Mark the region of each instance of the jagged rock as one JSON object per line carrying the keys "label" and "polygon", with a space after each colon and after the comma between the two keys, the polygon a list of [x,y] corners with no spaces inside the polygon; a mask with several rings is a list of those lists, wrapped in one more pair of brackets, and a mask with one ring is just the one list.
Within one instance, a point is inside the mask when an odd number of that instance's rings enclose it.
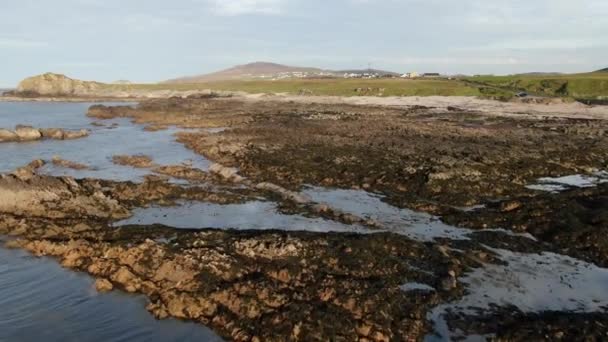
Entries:
{"label": "jagged rock", "polygon": [[42,160],[34,160],[27,165],[16,169],[16,170],[11,173],[14,176],[18,179],[22,181],[26,181],[31,179],[35,174],[36,170],[45,165],[45,162]]}
{"label": "jagged rock", "polygon": [[130,213],[128,209],[121,205],[115,200],[98,191],[91,189],[83,189],[73,178],[65,177],[58,178],[35,175],[34,170],[44,163],[41,161],[36,161],[25,167],[18,169],[10,176],[4,176],[0,178],[0,213],[14,213],[20,215],[27,216],[53,218],[81,218],[85,215],[97,219],[120,219],[129,217]]}
{"label": "jagged rock", "polygon": [[236,183],[241,182],[245,179],[242,176],[238,175],[238,171],[236,168],[232,168],[226,167],[220,164],[214,163],[216,164],[211,165],[209,169],[210,172],[215,174],[229,181],[235,182]]}
{"label": "jagged rock", "polygon": [[106,279],[100,278],[95,281],[95,287],[98,292],[109,292],[113,290],[113,285],[110,281]]}

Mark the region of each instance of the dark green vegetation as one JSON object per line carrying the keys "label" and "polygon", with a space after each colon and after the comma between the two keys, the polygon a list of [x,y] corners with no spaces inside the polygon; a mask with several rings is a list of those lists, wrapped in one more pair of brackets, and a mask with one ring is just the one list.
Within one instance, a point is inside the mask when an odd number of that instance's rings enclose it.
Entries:
{"label": "dark green vegetation", "polygon": [[464,80],[472,86],[479,86],[484,94],[484,87],[487,92],[506,93],[510,93],[524,91],[532,95],[555,97],[566,97],[581,100],[603,100],[608,99],[608,73],[604,72],[594,72],[596,73],[578,74],[546,75],[537,75],[533,74],[525,75],[495,76],[485,76],[469,77]]}

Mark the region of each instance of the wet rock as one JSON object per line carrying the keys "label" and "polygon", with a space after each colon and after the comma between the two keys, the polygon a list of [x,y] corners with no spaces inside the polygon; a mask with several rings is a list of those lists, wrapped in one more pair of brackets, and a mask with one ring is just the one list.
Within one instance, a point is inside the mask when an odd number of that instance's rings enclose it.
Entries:
{"label": "wet rock", "polygon": [[260,183],[256,185],[256,189],[260,190],[273,192],[281,197],[285,200],[291,201],[297,204],[307,204],[312,202],[311,198],[305,195],[292,191],[286,189],[280,186],[270,183],[266,182],[264,183]]}
{"label": "wet rock", "polygon": [[243,182],[244,178],[238,174],[238,170],[235,168],[226,167],[217,163],[215,163],[210,166],[209,171],[219,176],[228,181],[236,183]]}
{"label": "wet rock", "polygon": [[89,135],[89,132],[85,129],[77,131],[70,131],[59,128],[48,128],[38,129],[28,126],[18,125],[14,132],[0,128],[0,142],[13,141],[32,141],[39,140],[43,138],[60,140],[67,139],[75,139],[85,137]]}
{"label": "wet rock", "polygon": [[85,129],[82,129],[78,131],[64,131],[63,138],[64,139],[68,140],[73,139],[77,139],[81,138],[86,137],[89,135],[89,131]]}
{"label": "wet rock", "polygon": [[15,130],[15,133],[21,141],[29,141],[38,140],[42,138],[42,135],[39,130],[34,128],[30,126],[17,126]]}
{"label": "wet rock", "polygon": [[35,175],[33,170],[44,162],[39,161],[17,171],[11,176],[3,176],[0,180],[0,212],[17,214],[34,217],[63,218],[95,217],[100,219],[125,218],[130,216],[130,212],[115,200],[106,196],[102,193],[93,189],[85,189],[81,187],[71,178],[58,178]]}
{"label": "wet rock", "polygon": [[132,293],[137,291],[141,287],[141,283],[139,278],[132,273],[129,269],[125,267],[121,267],[118,271],[111,276],[111,280],[123,286],[126,291]]}
{"label": "wet rock", "polygon": [[58,156],[54,156],[52,159],[53,166],[54,165],[62,167],[77,170],[85,170],[90,168],[87,165],[67,160],[65,160]]}
{"label": "wet rock", "polygon": [[18,168],[10,174],[22,181],[27,181],[34,177],[38,169],[42,167],[46,164],[43,160],[38,159],[31,162],[27,165],[23,167]]}
{"label": "wet rock", "polygon": [[113,285],[110,281],[106,279],[100,278],[95,281],[95,287],[98,292],[109,292],[113,290]]}
{"label": "wet rock", "polygon": [[0,129],[0,142],[11,142],[19,140],[19,139],[18,135],[14,132],[6,129]]}
{"label": "wet rock", "polygon": [[522,205],[522,203],[518,201],[510,201],[506,202],[502,202],[500,205],[500,210],[503,212],[510,212],[519,209]]}
{"label": "wet rock", "polygon": [[145,131],[154,132],[164,130],[166,130],[170,127],[167,125],[158,124],[154,124],[152,125],[148,125],[145,127],[144,128]]}
{"label": "wet rock", "polygon": [[153,166],[153,161],[151,157],[144,155],[135,155],[131,156],[127,155],[116,155],[112,157],[112,162],[118,165],[131,166],[137,168],[149,168]]}
{"label": "wet rock", "polygon": [[207,173],[202,170],[188,166],[180,165],[170,165],[168,166],[164,166],[153,169],[153,172],[181,179],[193,180],[198,181],[203,181],[209,178]]}
{"label": "wet rock", "polygon": [[47,128],[45,129],[40,129],[40,131],[42,135],[42,137],[50,139],[55,139],[59,140],[64,139],[64,130],[59,128]]}

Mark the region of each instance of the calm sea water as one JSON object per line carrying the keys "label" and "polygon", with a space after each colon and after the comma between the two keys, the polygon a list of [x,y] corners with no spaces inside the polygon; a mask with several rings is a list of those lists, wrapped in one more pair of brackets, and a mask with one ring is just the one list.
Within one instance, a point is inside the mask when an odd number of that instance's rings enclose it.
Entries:
{"label": "calm sea water", "polygon": [[[155,163],[162,165],[173,165],[187,162],[195,167],[205,169],[209,168],[209,161],[176,142],[174,134],[180,130],[175,128],[154,132],[145,132],[143,126],[134,124],[129,119],[97,120],[85,116],[90,103],[0,103],[0,128],[13,129],[17,124],[30,125],[37,128],[61,128],[74,130],[87,129],[91,132],[90,136],[82,139],[64,141],[58,140],[49,140],[13,143],[0,143],[0,172],[9,172],[36,159],[50,160],[55,156],[87,165],[92,169],[88,170],[74,170],[47,165],[42,171],[56,176],[66,175],[78,178],[89,178],[141,181],[143,176],[151,173],[150,170],[112,164],[112,156],[124,154],[144,154],[152,157]],[[104,126],[93,126],[93,122],[101,122]]]}
{"label": "calm sea water", "polygon": [[[56,261],[46,258],[35,258],[22,251],[10,250],[0,247],[0,341],[21,341],[26,342],[51,341],[222,341],[212,331],[199,324],[181,322],[176,320],[156,321],[145,309],[145,298],[124,294],[116,291],[108,294],[98,294],[93,287],[93,279],[86,275],[61,268]],[[111,159],[112,154],[150,152],[162,162],[179,162],[183,159],[198,157],[175,142],[171,132],[153,133],[144,132],[141,126],[133,125],[127,120],[119,120],[119,127],[114,129],[90,126],[93,120],[84,116],[90,104],[72,103],[0,103],[0,127],[11,128],[18,124],[25,124],[37,127],[58,127],[72,129],[87,128],[93,130],[90,137],[72,141],[44,141],[29,143],[19,143],[0,144],[0,169],[3,173],[37,158],[49,159],[54,155],[59,155],[66,159],[87,163],[97,170],[75,176],[98,176],[110,178],[135,180],[146,172],[113,165]],[[70,174],[73,170],[49,169],[51,173]],[[198,163],[206,163],[201,157]]]}
{"label": "calm sea water", "polygon": [[56,261],[46,258],[35,258],[25,252],[0,248],[0,318],[0,341],[55,341],[60,342],[71,341],[222,341],[203,325],[174,320],[156,321],[145,309],[146,299],[114,291],[108,294],[97,294],[91,277],[61,268]]}

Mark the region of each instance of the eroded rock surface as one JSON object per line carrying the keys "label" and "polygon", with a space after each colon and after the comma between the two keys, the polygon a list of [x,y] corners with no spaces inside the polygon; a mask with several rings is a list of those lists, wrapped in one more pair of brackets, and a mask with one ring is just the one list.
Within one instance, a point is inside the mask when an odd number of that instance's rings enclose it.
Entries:
{"label": "eroded rock surface", "polygon": [[[149,176],[141,183],[46,177],[37,175],[38,161],[0,179],[0,233],[18,237],[8,244],[27,249],[36,255],[56,256],[64,266],[92,274],[100,291],[115,289],[144,294],[151,300],[147,309],[159,318],[176,317],[206,324],[226,338],[238,341],[331,340],[388,341],[421,340],[434,329],[429,314],[439,307],[471,296],[466,278],[478,274],[477,282],[505,283],[501,290],[518,297],[522,285],[547,286],[546,296],[560,297],[550,285],[533,283],[539,275],[551,280],[562,268],[583,271],[597,268],[562,254],[605,266],[607,248],[603,236],[606,201],[606,184],[586,189],[566,189],[562,192],[542,192],[526,186],[543,177],[596,172],[606,167],[608,159],[607,121],[531,116],[494,116],[452,108],[446,111],[424,107],[388,107],[306,103],[250,102],[232,99],[174,99],[146,101],[135,107],[92,106],[88,115],[100,118],[126,117],[155,129],[174,125],[186,128],[228,127],[224,130],[180,133],[178,140],[215,163],[208,172],[185,165],[154,166],[150,170],[163,176]],[[171,205],[184,200],[230,204],[255,199],[276,200],[279,210],[371,228],[365,234],[270,231],[217,230],[206,228],[180,230],[158,225],[114,227],[114,223],[135,208],[152,205]],[[608,324],[605,312],[582,313],[567,311],[529,313],[506,305],[484,303],[487,307],[455,312],[446,311],[447,327],[469,334],[494,334],[498,339],[513,340],[583,337],[601,339]],[[397,207],[415,209],[438,215],[446,223],[479,230],[457,238],[444,236],[423,240],[381,231],[386,218],[340,211],[302,194],[309,186],[367,190]],[[579,284],[604,278],[573,271],[556,281],[567,290],[571,276]],[[163,175],[196,181],[184,186],[167,183]],[[348,198],[339,200],[354,205],[374,205],[366,202],[348,202]],[[563,262],[552,269],[548,262]]]}

